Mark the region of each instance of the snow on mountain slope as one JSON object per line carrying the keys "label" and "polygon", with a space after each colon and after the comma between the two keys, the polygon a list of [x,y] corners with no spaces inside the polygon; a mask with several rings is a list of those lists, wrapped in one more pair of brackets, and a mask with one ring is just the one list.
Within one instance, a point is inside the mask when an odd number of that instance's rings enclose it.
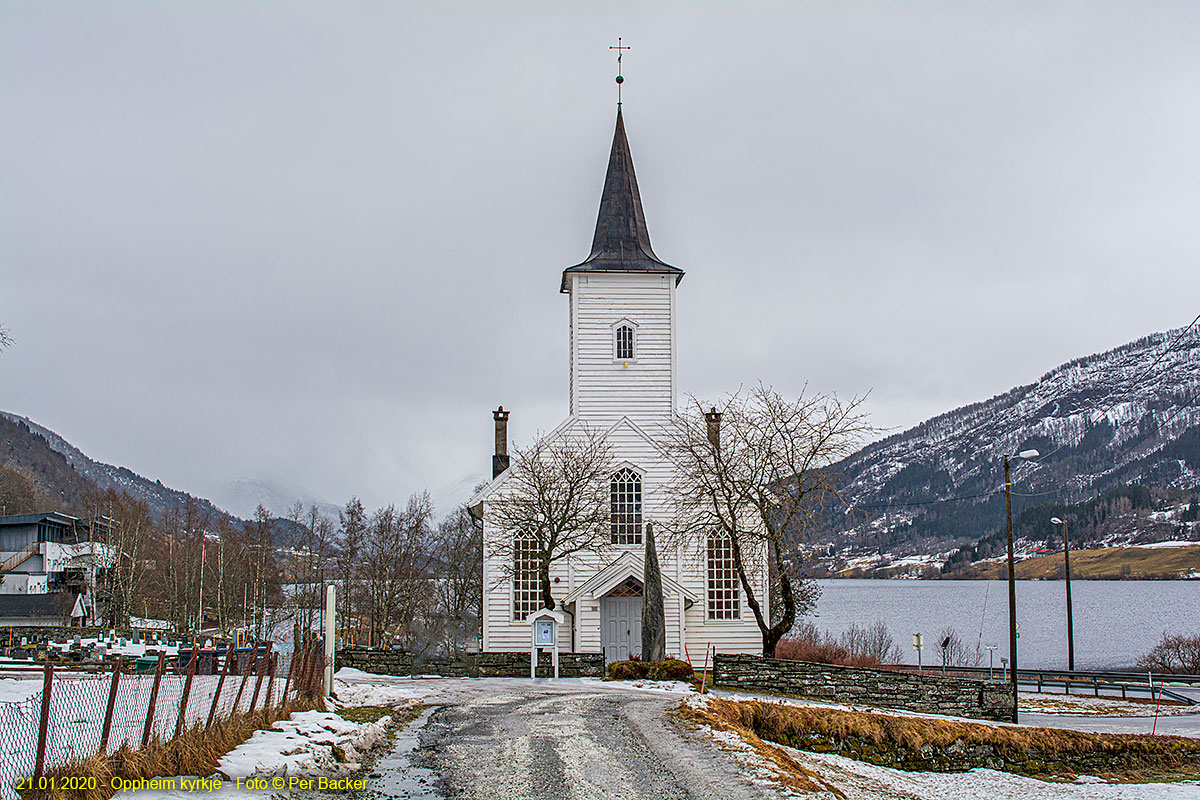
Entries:
{"label": "snow on mountain slope", "polygon": [[956,409],[866,447],[839,465],[853,510],[832,516],[817,542],[845,544],[864,552],[931,553],[980,538],[1003,522],[1003,456],[1033,447],[1043,455],[1034,461],[1013,461],[1014,511],[1043,502],[1078,502],[1127,484],[1194,489],[1200,481],[1200,324],[1192,327],[1153,334],[1107,352],[1077,359],[1046,373],[1039,380],[983,402]]}

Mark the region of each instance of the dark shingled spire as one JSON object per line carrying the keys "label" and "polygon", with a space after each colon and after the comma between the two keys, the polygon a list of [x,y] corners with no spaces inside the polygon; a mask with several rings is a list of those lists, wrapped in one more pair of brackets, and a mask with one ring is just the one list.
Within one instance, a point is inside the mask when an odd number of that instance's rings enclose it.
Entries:
{"label": "dark shingled spire", "polygon": [[585,261],[564,270],[561,290],[565,292],[568,286],[567,274],[582,272],[652,272],[676,275],[676,284],[684,275],[684,271],[660,260],[652,250],[620,107],[618,107],[616,126],[591,253]]}

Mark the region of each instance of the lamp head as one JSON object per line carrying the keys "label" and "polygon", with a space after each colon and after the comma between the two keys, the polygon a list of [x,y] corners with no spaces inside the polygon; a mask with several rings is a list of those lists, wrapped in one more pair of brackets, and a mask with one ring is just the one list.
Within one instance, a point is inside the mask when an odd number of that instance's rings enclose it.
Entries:
{"label": "lamp head", "polygon": [[1064,524],[1062,520],[1060,518],[1056,517],[1052,517],[1050,520],[1051,523],[1057,525]]}
{"label": "lamp head", "polygon": [[1039,451],[1035,449],[1030,449],[1019,452],[1016,456],[1017,458],[1028,459],[1034,458],[1040,455]]}

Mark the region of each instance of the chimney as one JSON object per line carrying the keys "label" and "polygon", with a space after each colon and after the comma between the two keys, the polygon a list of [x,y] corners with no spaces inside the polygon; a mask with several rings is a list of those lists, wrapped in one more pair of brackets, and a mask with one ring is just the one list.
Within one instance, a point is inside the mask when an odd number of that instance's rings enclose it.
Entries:
{"label": "chimney", "polygon": [[719,449],[720,429],[720,425],[722,414],[712,407],[710,411],[704,414],[707,424],[707,436],[714,449]]}
{"label": "chimney", "polygon": [[510,412],[506,411],[501,406],[492,413],[495,421],[495,452],[492,463],[493,479],[497,477],[509,467],[510,462],[507,445],[507,425]]}

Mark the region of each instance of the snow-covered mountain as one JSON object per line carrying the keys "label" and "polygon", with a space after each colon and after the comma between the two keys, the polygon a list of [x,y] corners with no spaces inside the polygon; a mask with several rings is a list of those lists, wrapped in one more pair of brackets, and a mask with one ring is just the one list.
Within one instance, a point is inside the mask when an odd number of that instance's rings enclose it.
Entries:
{"label": "snow-covered mountain", "polygon": [[[113,488],[147,504],[152,514],[160,518],[167,510],[178,508],[186,502],[190,494],[165,486],[159,481],[148,479],[127,468],[93,460],[55,432],[24,417],[0,410],[0,414],[10,425],[6,430],[6,447],[4,462],[13,461],[20,466],[41,474],[47,460],[44,455],[46,449],[62,456],[68,466],[84,479],[102,490]],[[215,516],[229,516],[226,512],[203,498],[195,498],[201,510]],[[61,474],[47,481],[47,488],[59,495],[65,487],[59,484],[67,482]],[[74,487],[74,495],[82,489]]]}
{"label": "snow-covered mountain", "polygon": [[313,505],[317,506],[323,515],[334,521],[338,520],[339,506],[329,502],[310,489],[303,487],[265,479],[243,477],[229,481],[212,494],[214,502],[242,519],[252,519],[260,504],[276,517],[285,518],[295,503],[300,502],[306,510]]}
{"label": "snow-covered mountain", "polygon": [[896,556],[944,553],[974,542],[1003,525],[1003,456],[1030,449],[1041,451],[1039,459],[1012,461],[1014,512],[1045,503],[1069,504],[1089,500],[1119,487],[1137,484],[1154,488],[1194,490],[1200,483],[1200,327],[1155,333],[1104,353],[1080,358],[1052,370],[1038,380],[991,399],[953,410],[868,446],[838,466],[852,510],[835,512],[812,544],[813,549],[855,557],[884,552]]}

